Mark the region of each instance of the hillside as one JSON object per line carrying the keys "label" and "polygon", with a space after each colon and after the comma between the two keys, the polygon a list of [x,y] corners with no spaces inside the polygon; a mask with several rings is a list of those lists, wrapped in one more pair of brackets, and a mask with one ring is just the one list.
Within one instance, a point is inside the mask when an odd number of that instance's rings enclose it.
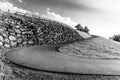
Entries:
{"label": "hillside", "polygon": [[[72,80],[88,80],[89,77],[89,80],[114,80],[120,79],[119,74],[120,69],[119,68],[119,54],[120,54],[118,50],[120,49],[120,43],[108,40],[104,38],[95,36],[97,37],[93,37],[80,41],[74,42],[70,44],[66,44],[59,48],[60,52],[54,51],[52,44],[51,47],[47,45],[45,46],[37,47],[31,48],[33,47],[27,48],[29,47],[24,48],[20,48],[14,49],[11,51],[7,52],[5,57],[11,61],[13,62],[11,62],[4,60],[4,66],[2,69],[3,72],[7,72],[5,73],[5,75],[4,76],[6,80],[30,80],[37,80],[41,79],[48,80],[62,80],[60,79],[69,80],[67,79]],[[79,51],[79,54],[74,53],[81,50],[82,54]],[[6,74],[6,73],[10,73],[8,74]],[[23,65],[25,66],[20,66]],[[112,47],[112,51],[111,49]],[[66,49],[66,53],[65,51]],[[83,53],[82,51],[83,49]],[[109,54],[108,52],[109,50]],[[72,56],[71,54],[72,52]],[[62,68],[63,66],[63,70]],[[39,71],[38,69],[39,67]],[[51,70],[52,68],[52,72]]]}
{"label": "hillside", "polygon": [[74,42],[74,43],[63,46],[59,49],[63,54],[74,56],[85,58],[90,58],[105,59],[120,59],[120,43],[118,42],[117,42],[103,38],[104,37],[101,37],[96,36],[80,41]]}
{"label": "hillside", "polygon": [[[47,19],[42,18],[37,16],[27,16],[24,14],[16,14],[4,12],[0,12],[0,46],[1,50],[0,57],[0,79],[3,80],[119,80],[120,76],[118,76],[119,72],[117,69],[119,69],[120,49],[120,43],[114,42],[101,37],[96,36],[96,37],[80,32],[78,32],[73,29],[68,25],[55,21]],[[36,45],[39,48],[35,48]],[[48,46],[52,46],[52,48],[50,47]],[[65,67],[63,66],[67,66],[67,68]],[[6,51],[9,50],[8,52]],[[83,67],[78,67],[81,66]]]}
{"label": "hillside", "polygon": [[4,44],[0,46],[4,48],[9,47],[23,46],[34,45],[51,44],[60,44],[64,43],[71,42],[83,39],[81,35],[80,35],[73,29],[69,26],[65,24],[55,21],[52,20],[39,17],[29,16],[21,14],[23,15],[21,15],[17,13],[13,13],[1,12],[0,21],[0,26],[1,32],[0,30],[1,35],[0,38],[1,36],[1,41],[5,41],[1,43],[3,43]]}

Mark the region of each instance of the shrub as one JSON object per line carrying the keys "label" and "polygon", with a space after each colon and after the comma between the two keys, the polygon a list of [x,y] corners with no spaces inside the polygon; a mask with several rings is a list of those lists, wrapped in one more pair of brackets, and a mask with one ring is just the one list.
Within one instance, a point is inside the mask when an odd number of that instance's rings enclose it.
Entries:
{"label": "shrub", "polygon": [[81,24],[77,24],[75,27],[77,31],[78,30],[89,34],[89,30],[90,31],[87,26],[83,27]]}
{"label": "shrub", "polygon": [[79,24],[75,26],[76,30],[83,31],[84,31],[83,26],[80,24]]}
{"label": "shrub", "polygon": [[84,28],[84,32],[85,32],[89,34],[89,30],[90,31],[86,25]]}
{"label": "shrub", "polygon": [[120,42],[120,33],[119,35],[115,35],[112,37],[109,38],[112,39],[112,40]]}

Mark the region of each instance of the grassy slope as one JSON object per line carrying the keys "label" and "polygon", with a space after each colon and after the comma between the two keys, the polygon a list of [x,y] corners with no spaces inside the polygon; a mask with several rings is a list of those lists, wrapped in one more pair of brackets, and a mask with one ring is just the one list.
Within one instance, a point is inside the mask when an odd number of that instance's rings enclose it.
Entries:
{"label": "grassy slope", "polygon": [[2,76],[1,79],[2,80],[119,80],[120,78],[120,76],[114,76],[110,75],[112,76],[98,75],[91,75],[93,74],[88,75],[78,74],[74,74],[60,73],[50,72],[39,70],[40,71],[34,70],[20,66],[10,63],[11,64],[6,64],[4,65],[5,69],[5,71],[3,71],[7,74],[6,76]]}
{"label": "grassy slope", "polygon": [[114,58],[120,59],[120,43],[105,39],[106,38],[100,37],[90,37],[92,38],[88,38],[88,39],[76,42],[75,42],[72,44],[67,45],[60,48],[60,50],[63,54],[67,54],[81,57],[92,58],[97,58],[101,59],[105,58],[108,59],[106,58],[116,59]]}
{"label": "grassy slope", "polygon": [[[120,76],[114,76],[110,75],[112,76],[99,75],[95,75],[89,74],[91,75],[79,74],[73,74],[61,73],[49,72],[41,70],[37,71],[39,70],[35,70],[25,67],[21,66],[11,63],[3,62],[4,64],[4,69],[2,70],[6,75],[7,76],[2,76],[2,78],[6,78],[1,80],[119,80],[120,78]],[[115,46],[116,48],[119,44],[118,42],[118,45],[114,45],[113,44],[117,44],[117,42],[114,42],[111,44],[111,42],[106,41],[105,43],[106,39],[99,37],[94,38],[86,39],[85,43],[86,42],[88,41],[88,42],[92,41],[94,44],[94,42],[98,44],[97,45],[99,44],[103,45],[103,44],[101,44],[102,41],[102,43],[104,42],[104,45],[111,45]]]}
{"label": "grassy slope", "polygon": [[112,76],[96,75],[92,75],[91,73],[91,75],[75,74],[60,73],[50,72],[39,70],[40,71],[36,70],[35,70],[25,67],[21,66],[11,63],[5,62],[7,61],[2,61],[0,57],[0,64],[1,68],[0,73],[0,80],[119,80],[120,78],[120,76]]}
{"label": "grassy slope", "polygon": [[[52,71],[68,73],[77,73],[81,74],[79,73],[86,74],[96,74],[113,75],[120,75],[120,60],[114,59],[115,60],[111,59],[112,60],[104,59],[91,59],[81,58],[74,56],[72,56],[61,54],[61,52],[56,51],[56,46],[52,45],[53,46],[48,46],[48,45],[46,46],[38,46],[30,47],[18,48],[8,52],[5,54],[5,58],[12,62],[22,65],[31,67],[35,69],[40,69],[48,71]],[[57,47],[59,46],[58,44]]]}
{"label": "grassy slope", "polygon": [[93,37],[91,35],[84,32],[83,32],[76,30],[82,37],[86,39],[87,38]]}

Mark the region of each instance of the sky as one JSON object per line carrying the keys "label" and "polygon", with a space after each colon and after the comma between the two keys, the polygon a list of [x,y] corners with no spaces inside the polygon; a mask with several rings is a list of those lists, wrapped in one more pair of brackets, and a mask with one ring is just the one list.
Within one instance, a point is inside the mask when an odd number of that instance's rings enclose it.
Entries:
{"label": "sky", "polygon": [[0,9],[5,10],[9,9],[12,11],[19,11],[24,13],[29,12],[35,12],[33,13],[38,14],[42,17],[53,19],[70,25],[74,28],[74,26],[78,24],[79,23],[84,26],[88,26],[88,27],[90,30],[90,34],[92,34],[102,36],[106,38],[108,38],[114,35],[115,34],[120,34],[119,28],[120,24],[120,0],[0,0]]}

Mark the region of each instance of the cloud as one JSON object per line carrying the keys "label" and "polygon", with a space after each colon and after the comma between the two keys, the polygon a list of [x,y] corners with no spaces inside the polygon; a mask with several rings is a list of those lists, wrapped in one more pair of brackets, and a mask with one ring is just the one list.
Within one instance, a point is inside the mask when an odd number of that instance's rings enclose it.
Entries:
{"label": "cloud", "polygon": [[22,0],[18,0],[18,2],[22,3],[24,1]]}
{"label": "cloud", "polygon": [[[49,8],[47,9],[45,14],[41,14],[41,17],[47,18],[59,21],[60,22],[66,23],[67,24],[74,28],[75,25],[77,25],[77,23],[73,21],[72,21],[70,17],[64,17],[60,15],[55,13],[56,12],[51,12]],[[26,13],[38,15],[40,14],[36,12],[31,12],[27,10],[22,9],[15,6],[11,3],[6,1],[0,1],[0,9],[4,11],[8,11],[8,10],[13,13],[17,11],[17,12]]]}
{"label": "cloud", "polygon": [[77,23],[73,21],[72,21],[70,17],[62,17],[61,15],[54,13],[56,12],[51,12],[49,8],[47,8],[46,13],[41,15],[42,17],[47,18],[61,22],[65,23],[69,25],[70,25],[73,29],[76,24],[77,26]]}
{"label": "cloud", "polygon": [[[40,6],[38,5],[50,7],[59,8],[63,9],[63,8],[67,10],[71,10],[80,11],[99,11],[97,10],[96,9],[89,6],[87,5],[89,5],[88,0],[87,1],[81,0],[75,0],[77,1],[71,0],[25,0],[28,2],[26,3],[31,3],[35,5]],[[78,1],[79,1],[79,2],[78,3]],[[87,4],[84,4],[85,3]]]}
{"label": "cloud", "polygon": [[30,11],[25,10],[14,6],[12,3],[5,1],[0,1],[0,9],[4,11],[8,11],[8,10],[13,13],[17,11],[18,12],[25,13],[29,13]]}

